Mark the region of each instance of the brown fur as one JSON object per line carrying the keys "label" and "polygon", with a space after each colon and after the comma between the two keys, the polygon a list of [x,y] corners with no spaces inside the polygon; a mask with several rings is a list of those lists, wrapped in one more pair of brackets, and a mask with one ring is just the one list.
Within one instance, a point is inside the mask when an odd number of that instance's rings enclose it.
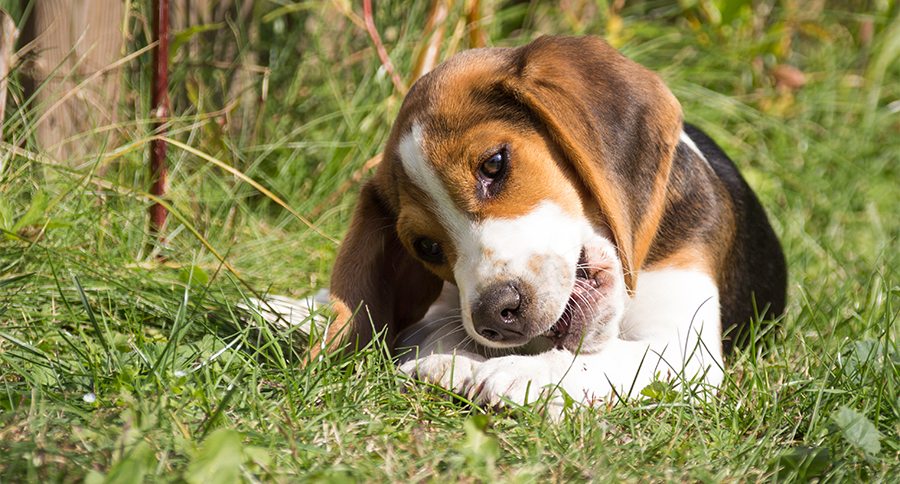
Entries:
{"label": "brown fur", "polygon": [[697,154],[681,144],[676,151],[663,207],[663,211],[656,233],[656,240],[647,255],[645,264],[647,269],[663,267],[693,267],[707,271],[721,288],[722,273],[736,228],[733,217],[733,204],[724,188],[717,180],[711,168]]}
{"label": "brown fur", "polygon": [[708,274],[714,274],[714,265],[708,259],[709,248],[701,246],[699,247],[687,245],[681,247],[676,251],[668,255],[664,258],[654,263],[652,267],[661,269],[666,268],[687,269],[700,270]]}
{"label": "brown fur", "polygon": [[[389,199],[378,188],[384,186],[384,175],[379,173],[373,181],[364,186],[352,220],[350,229],[341,246],[332,274],[331,295],[341,310],[333,324],[336,329],[329,334],[329,347],[336,347],[345,342],[363,345],[370,341],[374,330],[385,330],[389,342],[403,328],[420,320],[440,292],[442,281],[409,255],[398,239],[396,232],[396,206],[391,207]],[[348,325],[347,318],[353,313],[353,323]]]}
{"label": "brown fur", "polygon": [[518,95],[545,123],[595,198],[606,216],[621,257],[628,287],[634,290],[637,275],[652,243],[661,214],[673,154],[681,129],[681,109],[676,99],[655,74],[626,58],[597,38],[552,38],[544,37],[527,46],[518,65],[518,75],[507,82]]}

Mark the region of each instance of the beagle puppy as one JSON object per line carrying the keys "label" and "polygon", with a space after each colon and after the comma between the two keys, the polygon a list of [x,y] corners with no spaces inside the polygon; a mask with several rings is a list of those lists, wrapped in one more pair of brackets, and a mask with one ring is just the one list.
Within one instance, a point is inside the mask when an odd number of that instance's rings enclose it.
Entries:
{"label": "beagle puppy", "polygon": [[723,379],[723,356],[743,337],[752,318],[780,316],[785,306],[786,270],[782,250],[761,205],[732,162],[708,136],[682,120],[681,105],[657,75],[626,58],[599,38],[546,36],[522,47],[475,49],[458,54],[415,83],[401,106],[375,177],[363,186],[351,223],[336,260],[329,293],[338,315],[326,332],[327,348],[363,345],[379,334],[401,355],[401,371],[487,404],[532,402],[542,394],[559,404],[563,393],[584,404],[635,394],[658,378],[715,388]]}

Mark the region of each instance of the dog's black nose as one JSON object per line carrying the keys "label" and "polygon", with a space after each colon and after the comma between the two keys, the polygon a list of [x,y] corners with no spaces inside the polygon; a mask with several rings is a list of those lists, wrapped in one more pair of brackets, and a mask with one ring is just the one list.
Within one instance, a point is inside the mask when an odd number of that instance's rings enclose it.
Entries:
{"label": "dog's black nose", "polygon": [[488,340],[507,343],[525,343],[525,337],[523,333],[523,322],[521,317],[522,297],[516,284],[512,282],[502,282],[490,286],[482,292],[481,296],[473,310],[473,324],[477,333]]}

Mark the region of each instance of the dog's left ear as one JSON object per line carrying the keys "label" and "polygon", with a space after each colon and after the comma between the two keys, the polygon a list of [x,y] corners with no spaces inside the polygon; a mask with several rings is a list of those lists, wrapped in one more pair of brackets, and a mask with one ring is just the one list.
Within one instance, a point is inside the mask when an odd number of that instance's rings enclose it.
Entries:
{"label": "dog's left ear", "polygon": [[322,349],[333,350],[348,344],[351,351],[370,342],[376,332],[386,331],[385,337],[390,345],[398,333],[421,319],[440,293],[444,281],[428,271],[406,251],[397,237],[396,228],[397,216],[391,202],[389,168],[388,163],[382,163],[376,176],[363,186],[351,221],[350,228],[341,245],[333,268],[330,295],[337,317],[326,332],[324,346],[311,349],[310,357],[315,357]]}
{"label": "dog's left ear", "polygon": [[666,192],[674,154],[682,128],[682,114],[680,104],[656,74],[623,56],[598,37],[542,37],[513,52],[511,71],[505,86],[543,122],[586,186],[594,195],[609,224],[622,259],[626,284],[633,292],[637,274],[651,247],[665,208]]}

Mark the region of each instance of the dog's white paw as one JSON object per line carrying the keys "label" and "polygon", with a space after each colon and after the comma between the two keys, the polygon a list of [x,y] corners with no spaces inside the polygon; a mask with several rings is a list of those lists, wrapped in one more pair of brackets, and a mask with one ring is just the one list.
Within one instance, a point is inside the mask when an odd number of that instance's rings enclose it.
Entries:
{"label": "dog's white paw", "polygon": [[400,371],[412,377],[441,387],[459,394],[464,395],[471,384],[473,375],[477,367],[482,363],[477,357],[459,354],[434,354],[408,361],[400,366]]}
{"label": "dog's white paw", "polygon": [[498,407],[510,402],[521,405],[533,403],[544,397],[556,411],[561,411],[563,400],[558,381],[561,376],[542,358],[514,355],[487,360],[476,369],[470,389],[470,397],[476,402],[486,406]]}

